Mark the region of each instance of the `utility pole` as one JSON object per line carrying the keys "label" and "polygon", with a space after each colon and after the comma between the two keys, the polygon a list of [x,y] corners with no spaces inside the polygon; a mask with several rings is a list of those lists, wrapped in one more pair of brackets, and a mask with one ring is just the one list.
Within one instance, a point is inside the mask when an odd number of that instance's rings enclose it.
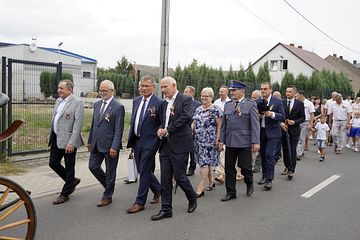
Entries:
{"label": "utility pole", "polygon": [[160,75],[159,73],[160,80],[168,75],[168,63],[169,43],[169,16],[170,4],[170,0],[162,0],[162,9],[161,26],[161,30],[160,51]]}

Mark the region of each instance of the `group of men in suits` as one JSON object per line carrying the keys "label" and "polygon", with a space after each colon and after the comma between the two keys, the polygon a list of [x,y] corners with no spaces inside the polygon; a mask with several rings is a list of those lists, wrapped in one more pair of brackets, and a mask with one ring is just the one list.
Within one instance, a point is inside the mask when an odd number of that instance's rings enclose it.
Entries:
{"label": "group of men in suits", "polygon": [[[94,103],[94,111],[87,147],[90,153],[89,164],[89,169],[102,185],[105,189],[101,200],[97,205],[99,207],[105,206],[111,203],[115,185],[116,171],[120,149],[122,149],[121,142],[124,125],[124,118],[125,112],[124,108],[114,97],[114,86],[112,82],[108,80],[103,80],[99,86],[99,90],[102,100]],[[81,136],[81,132],[84,116],[84,107],[81,100],[73,95],[73,84],[71,80],[62,80],[58,85],[58,93],[59,97],[56,101],[53,114],[49,144],[50,148],[49,166],[65,181],[64,185],[60,194],[53,202],[53,204],[61,204],[69,200],[69,195],[73,193],[80,180],[75,177],[75,161],[77,148],[84,144]],[[100,166],[105,159],[106,173]],[[64,157],[64,166],[60,163]]]}
{"label": "group of men in suits", "polygon": [[[130,214],[144,210],[149,188],[155,194],[150,203],[158,203],[161,196],[161,210],[150,218],[154,221],[172,217],[172,199],[173,177],[177,184],[184,192],[188,200],[188,212],[192,213],[197,207],[197,196],[186,174],[186,168],[189,154],[193,149],[193,141],[191,127],[193,112],[193,97],[179,92],[177,88],[176,80],[170,77],[163,78],[160,82],[160,87],[165,100],[160,99],[154,95],[155,87],[155,79],[146,75],[139,82],[139,90],[140,96],[134,99],[127,147],[133,149],[137,168],[140,175],[140,181],[135,202],[126,210]],[[275,157],[277,153],[277,146],[282,140],[284,155],[284,161],[288,177],[291,180],[295,171],[296,161],[296,148],[299,131],[299,125],[304,119],[304,107],[301,101],[294,99],[295,87],[289,86],[286,91],[287,100],[282,101],[272,96],[271,84],[267,82],[261,84],[261,97],[253,101],[244,98],[246,85],[240,82],[233,81],[230,86],[232,100],[225,104],[221,135],[217,143],[220,150],[226,144],[225,156],[226,196],[220,200],[227,201],[236,198],[236,162],[241,169],[247,189],[246,193],[249,197],[254,192],[252,166],[252,152],[260,151],[262,163],[262,178],[258,184],[264,184],[265,190],[270,190],[274,179]],[[95,103],[89,138],[87,146],[90,153],[89,168],[104,188],[101,200],[96,206],[101,207],[111,204],[114,191],[117,165],[120,151],[122,147],[121,140],[124,127],[125,108],[114,98],[114,84],[108,80],[104,80],[100,85],[99,90],[102,100]],[[56,102],[52,122],[51,135],[49,143],[51,147],[49,165],[65,182],[60,195],[54,200],[53,204],[60,204],[69,200],[69,195],[73,193],[80,180],[75,177],[75,158],[77,148],[83,144],[80,132],[84,116],[83,102],[72,94],[73,86],[71,80],[62,80],[59,84],[58,89],[59,97]],[[159,182],[154,174],[155,155],[158,150],[160,154],[161,181]],[[285,148],[285,139],[289,139],[289,148]],[[106,167],[105,171],[100,167],[104,159]],[[65,162],[65,167],[61,165],[61,160],[64,156]],[[259,105],[263,106],[263,111],[259,111]]]}

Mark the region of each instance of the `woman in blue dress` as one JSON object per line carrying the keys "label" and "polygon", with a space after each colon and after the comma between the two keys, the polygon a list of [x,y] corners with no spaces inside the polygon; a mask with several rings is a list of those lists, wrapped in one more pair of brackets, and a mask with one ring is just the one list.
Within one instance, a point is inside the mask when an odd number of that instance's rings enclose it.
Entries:
{"label": "woman in blue dress", "polygon": [[[204,196],[204,190],[211,191],[215,184],[213,179],[211,167],[219,165],[219,158],[221,149],[218,149],[217,144],[219,138],[220,140],[220,136],[222,117],[222,112],[219,107],[212,104],[214,93],[213,88],[208,87],[201,90],[201,99],[202,105],[197,108],[194,113],[192,127],[194,134],[194,150],[196,163],[200,165],[200,181],[196,192],[198,197]],[[205,188],[206,180],[208,177],[208,187]]]}

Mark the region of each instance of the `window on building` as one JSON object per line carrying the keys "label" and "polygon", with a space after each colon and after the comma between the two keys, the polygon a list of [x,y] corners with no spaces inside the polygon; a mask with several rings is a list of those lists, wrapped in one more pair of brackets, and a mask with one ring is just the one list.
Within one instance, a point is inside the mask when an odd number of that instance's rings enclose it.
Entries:
{"label": "window on building", "polygon": [[270,70],[273,71],[277,71],[278,69],[278,61],[276,60],[271,60],[270,63]]}
{"label": "window on building", "polygon": [[288,60],[282,60],[281,63],[282,61],[282,65],[281,70],[287,70],[288,68]]}
{"label": "window on building", "polygon": [[83,78],[90,78],[91,77],[91,73],[86,71],[83,71]]}

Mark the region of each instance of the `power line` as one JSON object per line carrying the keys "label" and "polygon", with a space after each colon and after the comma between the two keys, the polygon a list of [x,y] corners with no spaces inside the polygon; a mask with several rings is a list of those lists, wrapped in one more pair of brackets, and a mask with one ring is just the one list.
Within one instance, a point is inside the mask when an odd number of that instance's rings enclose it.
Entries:
{"label": "power line", "polygon": [[322,30],[314,24],[309,20],[294,7],[287,1],[286,0],[282,0],[291,8],[304,19],[315,28],[324,35],[336,43],[348,50],[354,53],[356,53],[360,55],[360,52],[359,52],[348,47],[338,41]]}
{"label": "power line", "polygon": [[237,3],[243,8],[251,14],[267,25],[280,34],[291,42],[295,42],[287,36],[271,24],[267,21],[258,15],[253,11],[238,0],[232,0],[235,1]]}

